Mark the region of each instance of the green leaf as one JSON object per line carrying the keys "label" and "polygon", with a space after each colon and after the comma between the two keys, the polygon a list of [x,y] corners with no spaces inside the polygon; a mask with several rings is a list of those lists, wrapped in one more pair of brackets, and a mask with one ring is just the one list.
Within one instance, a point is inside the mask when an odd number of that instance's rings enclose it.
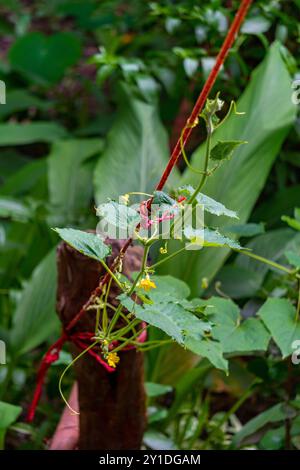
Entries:
{"label": "green leaf", "polygon": [[214,283],[216,282],[220,283],[220,289],[229,297],[236,299],[247,298],[255,296],[255,295],[260,288],[262,283],[261,276],[256,272],[249,269],[244,268],[234,264],[227,264],[221,269],[214,279]]}
{"label": "green leaf", "polygon": [[207,321],[202,320],[192,313],[188,309],[192,310],[194,306],[190,303],[181,301],[174,302],[170,301],[163,301],[152,304],[145,304],[143,307],[135,304],[134,313],[136,317],[145,322],[160,329],[165,333],[176,341],[182,346],[197,354],[208,358],[214,366],[226,371],[228,366],[226,359],[223,358],[221,344],[206,337],[211,329],[211,324]]}
{"label": "green leaf", "polygon": [[98,225],[99,229],[103,229],[107,235],[111,238],[125,239],[132,236],[136,227],[141,220],[140,214],[134,209],[126,205],[118,203],[114,201],[109,201],[111,202],[100,204],[97,208],[97,215],[100,219],[100,225]]}
{"label": "green leaf", "polygon": [[298,231],[300,231],[300,221],[294,218],[292,218],[288,216],[283,216],[281,217],[282,221],[286,222],[290,227]]}
{"label": "green leaf", "polygon": [[235,149],[237,149],[240,145],[248,143],[245,141],[237,140],[235,141],[218,141],[216,145],[212,148],[210,155],[210,158],[214,160],[221,161],[225,159],[227,160],[231,158]]}
{"label": "green leaf", "polygon": [[290,264],[298,269],[300,269],[300,255],[297,253],[289,250],[285,252],[285,255],[289,263]]}
{"label": "green leaf", "polygon": [[80,43],[76,35],[70,32],[60,32],[47,36],[39,32],[30,32],[17,39],[10,49],[9,54],[10,63],[14,69],[22,73],[28,78],[42,85],[56,83],[62,78],[67,68],[75,64],[81,56],[81,48]]}
{"label": "green leaf", "polygon": [[236,235],[239,237],[251,237],[259,235],[265,233],[265,231],[264,224],[249,223],[247,224],[228,225],[223,228],[223,230],[227,233]]}
{"label": "green leaf", "polygon": [[34,95],[29,93],[26,89],[16,89],[11,91],[7,91],[6,98],[6,104],[1,104],[0,109],[0,118],[3,118],[12,114],[22,111],[26,111],[30,108],[34,108],[38,110],[47,110],[51,105],[47,98],[47,101],[41,99]]}
{"label": "green leaf", "polygon": [[22,408],[5,402],[0,401],[0,450],[4,450],[4,443],[5,435],[7,430],[17,419],[21,413],[22,412]]}
{"label": "green leaf", "polygon": [[204,208],[204,210],[212,214],[219,216],[225,216],[238,219],[238,216],[236,212],[228,209],[221,203],[205,195],[200,193],[196,198],[199,204],[203,204]]}
{"label": "green leaf", "polygon": [[[254,253],[269,259],[273,261],[280,262],[285,252],[290,250],[297,251],[300,249],[300,234],[287,228],[282,228],[280,229],[274,230],[258,236],[254,238],[247,244],[245,248],[249,249]],[[270,269],[275,269],[268,265],[250,258],[240,253],[235,260],[235,265],[239,267],[255,273],[261,279],[260,283],[262,284],[266,275]],[[282,262],[285,262],[284,258]]]}
{"label": "green leaf", "polygon": [[[196,198],[197,202],[202,205],[205,211],[218,216],[225,216],[238,219],[238,216],[236,212],[226,208],[223,204],[205,195],[206,194],[199,193]],[[183,196],[189,197],[193,194],[194,188],[190,185],[186,185],[178,189],[178,194]]]}
{"label": "green leaf", "polygon": [[145,385],[145,389],[147,396],[152,398],[153,397],[161,396],[172,391],[173,390],[171,386],[159,384],[151,382],[146,382]]}
{"label": "green leaf", "polygon": [[279,403],[270,408],[249,421],[248,423],[244,425],[242,429],[234,436],[232,441],[235,446],[239,445],[246,437],[250,436],[266,425],[270,423],[274,423],[282,421],[286,419],[286,414],[283,403]]}
{"label": "green leaf", "polygon": [[24,222],[30,219],[31,215],[32,215],[30,209],[22,202],[12,198],[2,196],[0,199],[0,218],[9,218],[13,220],[18,221]]}
{"label": "green leaf", "polygon": [[285,438],[286,430],[284,426],[281,426],[281,427],[267,431],[260,441],[259,444],[259,448],[265,450],[276,450],[283,449],[284,447]]}
{"label": "green leaf", "polygon": [[148,295],[153,301],[160,301],[166,299],[166,295],[169,298],[181,300],[189,297],[190,293],[190,289],[188,285],[184,282],[170,275],[160,276],[154,276],[150,277],[155,283],[157,287],[149,292]]}
{"label": "green leaf", "polygon": [[168,413],[166,408],[159,407],[155,406],[149,406],[147,409],[147,420],[149,425],[163,420],[167,417]]}
{"label": "green leaf", "polygon": [[[238,136],[241,140],[248,140],[248,144],[237,149],[236,157],[227,162],[208,178],[205,188],[205,192],[208,196],[221,201],[226,207],[230,207],[239,214],[240,223],[246,222],[261,191],[274,161],[278,154],[282,144],[295,118],[296,106],[292,104],[290,87],[291,79],[281,56],[279,43],[275,43],[270,47],[266,58],[254,72],[247,88],[237,104],[237,109],[246,113],[242,116],[231,115],[220,128],[216,129],[214,140],[232,140]],[[169,272],[187,282],[195,295],[199,295],[199,286],[203,277],[212,279],[223,264],[229,253],[229,248],[216,250],[204,248],[196,253],[184,252],[172,260],[164,263],[159,269],[160,274]],[[191,163],[195,167],[203,169],[203,158],[206,147],[202,145],[194,154]],[[208,226],[218,226],[221,232],[226,222],[212,215],[207,215],[205,221]],[[182,180],[182,184],[188,184],[197,185],[197,176],[189,170],[185,170]],[[278,93],[278,81],[276,77],[280,77],[280,93]],[[178,249],[178,243],[173,242],[174,250]],[[169,244],[169,252],[172,253],[172,244]]]}
{"label": "green leaf", "polygon": [[11,333],[11,345],[14,353],[19,355],[24,354],[37,346],[48,338],[56,329],[59,323],[55,313],[56,285],[56,253],[53,249],[40,263],[34,271],[31,278],[25,286],[19,298],[13,320],[13,327]]}
{"label": "green leaf", "polygon": [[190,226],[184,227],[184,234],[187,239],[191,241],[191,243],[197,245],[207,247],[222,247],[226,246],[230,247],[234,249],[241,249],[239,243],[221,234],[216,230],[212,230],[207,228],[203,229],[195,229]]}
{"label": "green leaf", "polygon": [[151,325],[159,328],[172,338],[182,345],[185,345],[185,339],[188,337],[192,337],[199,340],[208,332],[210,331],[211,327],[209,323],[198,319],[195,315],[188,311],[178,303],[162,303],[148,304],[142,306],[136,305],[134,312],[135,316],[141,320],[146,322]]}
{"label": "green leaf", "polygon": [[151,193],[161,175],[162,168],[167,164],[169,154],[167,134],[160,121],[156,105],[143,102],[135,98],[125,87],[121,96],[121,105],[115,122],[109,134],[106,147],[95,169],[94,184],[97,204],[107,201],[107,197],[117,199],[118,195],[134,191]]}
{"label": "green leaf", "polygon": [[45,122],[41,122],[23,123],[25,124],[15,123],[10,123],[0,124],[0,146],[12,146],[29,144],[37,142],[52,142],[67,137],[67,132],[62,127],[55,123]]}
{"label": "green leaf", "polygon": [[296,310],[293,306],[287,299],[269,298],[263,305],[258,312],[258,314],[270,332],[274,340],[280,349],[283,357],[284,358],[292,354],[294,350],[292,346],[293,342],[300,339],[300,323],[296,318]]}
{"label": "green leaf", "polygon": [[153,197],[152,204],[163,205],[167,205],[172,206],[178,203],[166,193],[162,191],[156,191],[153,193]]}
{"label": "green leaf", "polygon": [[69,228],[63,229],[56,228],[54,229],[65,242],[84,255],[88,257],[92,258],[98,261],[104,259],[109,255],[111,251],[111,247],[105,244],[103,240],[100,237],[93,233],[86,232],[79,230]]}
{"label": "green leaf", "polygon": [[93,156],[100,153],[103,147],[103,140],[96,138],[94,139],[74,139],[58,141],[53,144],[48,160],[48,181],[50,202],[53,207],[54,214],[54,221],[51,217],[51,222],[61,225],[64,224],[71,224],[77,221],[82,214],[88,209],[92,196],[92,190],[91,181],[93,168],[90,164],[89,159]]}
{"label": "green leaf", "polygon": [[153,430],[149,430],[145,432],[143,439],[144,444],[151,449],[156,450],[174,450],[177,448],[176,447],[172,440],[160,432],[158,431]]}
{"label": "green leaf", "polygon": [[25,193],[30,192],[30,196],[41,200],[40,190],[47,190],[45,182],[46,182],[47,168],[47,158],[41,158],[39,159],[30,161],[17,170],[10,176],[6,180],[0,190],[1,194],[9,196],[19,196],[23,197]]}
{"label": "green leaf", "polygon": [[212,336],[220,342],[222,346],[222,350],[226,353],[249,353],[253,351],[266,351],[270,339],[270,335],[260,320],[256,318],[250,318],[242,321],[239,308],[234,302],[228,299],[224,299],[217,297],[213,297],[207,301],[207,310],[210,319],[215,325],[212,329]]}
{"label": "green leaf", "polygon": [[211,363],[215,367],[221,370],[224,370],[227,374],[228,370],[228,362],[223,356],[223,350],[222,346],[219,342],[206,338],[200,341],[192,337],[188,337],[185,342],[185,345],[189,350],[202,357],[206,357]]}
{"label": "green leaf", "polygon": [[270,227],[278,224],[278,220],[280,220],[281,216],[286,213],[291,212],[294,208],[299,202],[300,184],[297,184],[292,186],[286,187],[275,192],[267,199],[264,198],[256,208],[250,218],[255,222],[263,221]]}
{"label": "green leaf", "polygon": [[268,19],[263,16],[257,16],[259,15],[246,19],[241,28],[241,32],[245,34],[256,34],[258,35],[267,32],[271,25],[271,23]]}

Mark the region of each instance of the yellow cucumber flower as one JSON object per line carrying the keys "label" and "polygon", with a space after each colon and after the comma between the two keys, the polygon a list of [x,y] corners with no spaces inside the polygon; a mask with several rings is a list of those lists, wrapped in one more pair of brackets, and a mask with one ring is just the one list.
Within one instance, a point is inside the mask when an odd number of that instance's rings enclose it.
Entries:
{"label": "yellow cucumber flower", "polygon": [[151,289],[156,288],[156,286],[155,282],[151,281],[150,277],[148,275],[146,278],[142,279],[141,280],[138,284],[138,286],[146,291],[150,291]]}
{"label": "yellow cucumber flower", "polygon": [[116,365],[119,363],[120,359],[117,353],[115,352],[110,352],[109,354],[108,352],[107,359],[108,365],[114,368],[116,368]]}

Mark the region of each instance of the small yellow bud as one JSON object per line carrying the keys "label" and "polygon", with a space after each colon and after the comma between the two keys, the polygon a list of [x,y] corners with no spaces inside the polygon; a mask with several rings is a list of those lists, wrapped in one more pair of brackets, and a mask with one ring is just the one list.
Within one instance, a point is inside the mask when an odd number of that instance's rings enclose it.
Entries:
{"label": "small yellow bud", "polygon": [[207,289],[209,285],[208,280],[206,277],[203,277],[201,283],[201,288],[203,289]]}

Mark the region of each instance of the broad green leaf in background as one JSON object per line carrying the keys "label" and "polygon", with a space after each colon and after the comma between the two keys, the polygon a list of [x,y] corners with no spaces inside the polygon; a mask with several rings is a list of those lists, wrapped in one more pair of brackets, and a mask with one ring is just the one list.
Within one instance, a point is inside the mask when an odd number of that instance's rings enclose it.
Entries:
{"label": "broad green leaf in background", "polygon": [[5,402],[0,401],[0,450],[4,450],[4,445],[5,435],[8,428],[16,421],[22,410],[22,408]]}
{"label": "broad green leaf in background", "polygon": [[236,236],[240,237],[252,237],[265,233],[265,229],[263,224],[262,223],[258,224],[254,223],[245,223],[247,224],[227,225],[223,228],[223,232],[233,235],[232,234],[238,235]]}
{"label": "broad green leaf in background", "polygon": [[54,229],[63,240],[75,249],[86,256],[98,261],[104,259],[110,254],[111,250],[110,246],[105,244],[100,237],[93,233],[86,232],[69,228],[63,229],[56,228]]}
{"label": "broad green leaf in background", "polygon": [[0,199],[0,218],[9,218],[16,221],[26,221],[31,217],[31,212],[28,206],[27,206],[21,201],[9,197],[5,197],[1,196]]}
{"label": "broad green leaf in background", "polygon": [[160,396],[172,391],[172,387],[171,386],[159,384],[151,382],[146,382],[145,385],[145,390],[148,397],[155,397]]}
{"label": "broad green leaf in background", "polygon": [[[280,261],[284,257],[283,261],[287,264],[284,255],[285,251],[293,251],[300,248],[300,234],[292,230],[283,228],[281,229],[274,230],[258,236],[251,240],[246,246],[246,248],[259,255],[274,261]],[[239,254],[236,259],[235,263],[237,266],[248,270],[254,272],[261,277],[261,281],[262,283],[266,274],[272,267],[241,254]]]}
{"label": "broad green leaf in background", "polygon": [[191,390],[192,390],[201,383],[203,384],[206,376],[212,367],[211,363],[207,360],[202,360],[200,364],[192,368],[189,368],[181,373],[177,384],[175,388],[175,396],[171,406],[169,410],[168,416],[168,420],[171,420],[177,413],[179,407],[184,401]]}
{"label": "broad green leaf in background", "polygon": [[290,264],[295,267],[295,268],[300,269],[300,255],[297,253],[293,251],[289,250],[288,249],[285,253],[285,255],[289,263]]}
{"label": "broad green leaf in background", "polygon": [[143,102],[134,97],[127,89],[122,89],[121,103],[117,117],[109,133],[106,147],[96,167],[94,177],[95,196],[98,204],[106,201],[107,197],[116,198],[120,195],[133,191],[152,193],[164,167],[168,159],[169,152],[166,132],[160,120],[156,104]]}
{"label": "broad green leaf in background", "polygon": [[51,105],[48,100],[46,101],[41,99],[34,95],[29,93],[26,89],[15,89],[11,91],[7,91],[6,96],[6,104],[1,104],[0,109],[0,119],[20,111],[25,111],[31,108],[34,108],[40,110],[47,110]]}
{"label": "broad green leaf in background", "polygon": [[282,216],[282,221],[286,222],[289,226],[295,230],[300,231],[300,220],[287,216]]}
{"label": "broad green leaf in background", "polygon": [[222,350],[226,353],[249,353],[253,351],[266,351],[270,339],[270,335],[259,318],[250,318],[242,321],[239,308],[232,300],[216,297],[212,297],[207,302],[207,311],[210,315],[209,318],[215,325],[212,329],[212,336],[216,339],[221,342]]}
{"label": "broad green leaf in background", "polygon": [[21,168],[16,170],[13,174],[6,178],[5,182],[0,189],[0,194],[10,196],[22,196],[30,191],[30,196],[35,197],[36,195],[41,196],[41,186],[43,189],[43,184],[46,180],[47,168],[47,163],[46,158],[40,158],[40,159],[31,161],[21,166]]}
{"label": "broad green leaf in background", "polygon": [[20,290],[20,285],[24,279],[28,279],[35,268],[51,249],[54,246],[56,237],[46,224],[36,216],[34,220],[18,222],[13,220],[8,220],[0,221],[0,225],[5,228],[5,243],[1,246],[0,255],[0,284],[2,289],[15,287]]}
{"label": "broad green leaf in background", "polygon": [[[236,211],[240,219],[240,223],[246,222],[259,195],[272,165],[278,153],[288,131],[295,118],[296,107],[292,104],[291,99],[290,77],[280,53],[280,47],[279,43],[274,43],[270,49],[266,58],[253,74],[248,86],[237,105],[238,110],[247,113],[242,116],[233,115],[215,132],[215,141],[238,139],[247,140],[249,144],[239,147],[236,151],[234,157],[209,178],[204,190],[207,195],[222,202],[226,206]],[[206,276],[210,280],[222,265],[230,251],[226,248],[216,250],[211,248],[191,253],[183,253],[169,262],[164,263],[160,268],[161,273],[169,272],[187,281],[192,289],[193,294],[199,294],[201,279]],[[206,225],[216,226],[220,228],[225,225],[226,219],[206,215],[205,220]],[[201,168],[203,162],[204,146],[201,146],[195,153],[192,159],[192,165]],[[197,176],[187,169],[182,177],[182,184],[197,184]],[[278,93],[278,77],[280,77],[280,93]]]}
{"label": "broad green leaf in background", "polygon": [[233,438],[233,445],[237,446],[246,438],[265,426],[266,424],[279,422],[285,420],[287,414],[284,409],[284,403],[279,403],[265,411],[259,414],[259,415],[252,419],[246,424],[242,428]]}
{"label": "broad green leaf in background", "polygon": [[254,271],[239,266],[235,264],[226,264],[218,273],[215,279],[215,283],[212,283],[211,290],[216,283],[220,284],[219,285],[219,289],[226,295],[234,299],[244,298],[248,298],[254,296],[260,288],[262,283],[262,279],[260,275]]}
{"label": "broad green leaf in background", "polygon": [[283,357],[284,358],[292,354],[295,350],[292,345],[294,341],[300,339],[300,323],[296,316],[296,310],[292,304],[287,299],[273,298],[268,298],[258,312],[258,314],[270,332],[274,340],[280,349]]}
{"label": "broad green leaf in background", "polygon": [[40,263],[33,272],[32,276],[26,284],[19,298],[17,307],[14,315],[10,343],[13,355],[20,355],[25,353],[34,348],[47,339],[56,329],[59,323],[55,313],[56,283],[56,253],[53,249]]}
{"label": "broad green leaf in background", "polygon": [[[235,299],[250,297],[254,296],[262,286],[266,275],[269,270],[273,268],[266,264],[262,263],[240,253],[235,259],[234,263],[222,267],[215,277],[214,282],[219,282],[221,290],[227,295]],[[278,261],[287,264],[286,259],[284,255],[286,251],[297,251],[300,247],[300,235],[289,229],[284,228],[271,231],[258,236],[252,239],[245,247],[255,253],[274,261]]]}
{"label": "broad green leaf in background", "polygon": [[38,121],[40,122],[24,123],[25,124],[17,123],[10,123],[0,124],[0,146],[10,146],[30,144],[36,142],[45,142],[49,143],[67,137],[67,131],[59,125],[55,123]]}
{"label": "broad green leaf in background", "polygon": [[80,57],[81,52],[81,48],[79,40],[77,36],[70,32],[60,32],[47,36],[39,32],[31,32],[17,39],[10,49],[9,54],[10,63],[14,69],[22,73],[28,78],[40,84],[53,84],[60,80],[63,76],[67,68],[75,64]]}
{"label": "broad green leaf in background", "polygon": [[48,177],[49,197],[53,212],[53,216],[50,221],[55,220],[57,225],[66,224],[71,224],[77,221],[85,210],[89,208],[89,204],[92,198],[92,186],[91,184],[93,167],[89,163],[90,158],[101,151],[103,147],[103,140],[96,138],[94,139],[69,139],[56,142],[53,145],[48,160]]}
{"label": "broad green leaf in background", "polygon": [[151,449],[156,450],[173,450],[177,449],[173,441],[162,433],[156,430],[149,430],[145,432],[143,440],[144,444]]}
{"label": "broad green leaf in background", "polygon": [[9,177],[13,176],[15,172],[19,170],[24,166],[30,162],[30,159],[19,152],[15,149],[1,149],[0,168],[0,181],[2,185]]}
{"label": "broad green leaf in background", "polygon": [[290,214],[291,216],[293,209],[299,204],[300,184],[292,186],[286,187],[274,193],[266,200],[261,202],[258,206],[254,211],[251,217],[251,221],[258,222],[265,221],[267,224],[270,229],[273,225],[277,224],[283,214]]}

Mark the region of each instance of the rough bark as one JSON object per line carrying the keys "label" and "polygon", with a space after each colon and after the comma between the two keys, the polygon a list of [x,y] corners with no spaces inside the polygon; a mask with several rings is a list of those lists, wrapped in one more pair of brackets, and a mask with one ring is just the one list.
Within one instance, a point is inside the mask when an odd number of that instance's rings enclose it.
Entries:
{"label": "rough bark", "polygon": [[[78,384],[80,416],[80,428],[79,449],[120,450],[140,448],[145,425],[145,402],[143,360],[143,355],[135,350],[120,352],[120,361],[115,372],[109,373],[91,357],[87,353],[75,363],[75,373]],[[99,283],[99,279],[104,273],[101,264],[80,254],[64,243],[60,243],[57,254],[58,272],[57,312],[64,326],[66,326],[87,300],[92,292]],[[141,250],[137,247],[129,247],[123,261],[123,273],[129,277],[131,272],[139,270],[141,263]],[[75,327],[73,331],[93,331],[95,323],[95,310],[89,310]],[[120,242],[114,241],[112,245],[113,250],[112,257],[116,255],[120,248]],[[120,292],[115,288],[111,290],[110,302],[115,303],[114,297]],[[70,345],[74,357],[80,352],[74,345]]]}

